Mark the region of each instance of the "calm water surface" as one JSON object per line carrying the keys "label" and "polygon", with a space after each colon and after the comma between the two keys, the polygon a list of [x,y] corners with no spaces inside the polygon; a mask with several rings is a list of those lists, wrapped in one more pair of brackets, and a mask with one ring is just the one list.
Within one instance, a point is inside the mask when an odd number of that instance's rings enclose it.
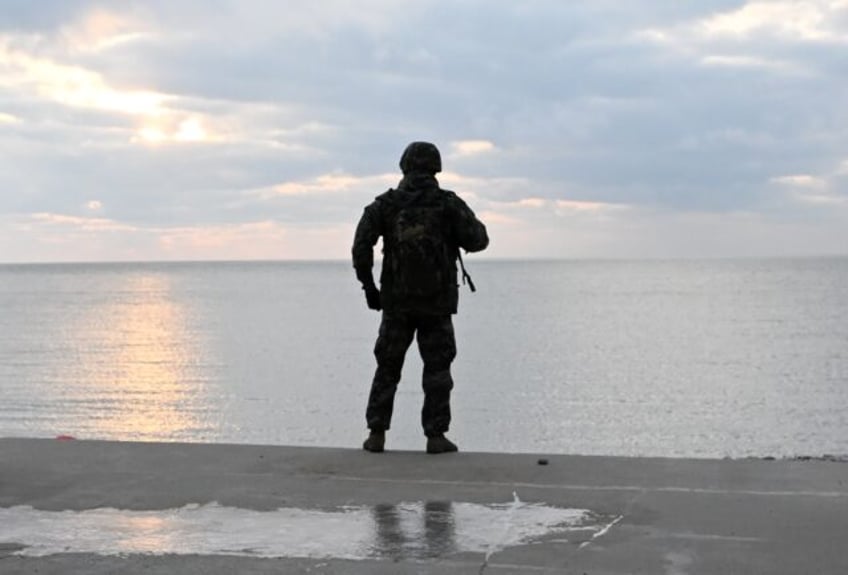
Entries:
{"label": "calm water surface", "polygon": [[[589,262],[493,262],[468,259],[479,292],[463,290],[456,324],[459,352],[455,366],[454,421],[451,434],[465,450],[701,457],[848,454],[848,259]],[[364,406],[374,367],[372,351],[380,316],[368,310],[348,263],[274,263],[0,265],[0,436],[52,437],[60,434],[99,439],[224,442],[358,447],[364,435]],[[413,346],[405,366],[388,448],[423,449],[419,420],[421,363]]]}

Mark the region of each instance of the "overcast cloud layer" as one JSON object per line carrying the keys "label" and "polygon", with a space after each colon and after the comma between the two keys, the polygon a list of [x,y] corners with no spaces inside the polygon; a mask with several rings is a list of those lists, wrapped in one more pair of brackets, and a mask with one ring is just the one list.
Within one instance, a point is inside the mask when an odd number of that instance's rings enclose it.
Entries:
{"label": "overcast cloud layer", "polygon": [[699,0],[690,2],[597,0],[591,2],[458,0],[172,1],[0,0],[0,262],[165,259],[347,258],[356,221],[365,203],[397,182],[399,154],[410,140],[431,140],[442,149],[445,170],[439,181],[465,198],[490,228],[493,257],[655,257],[847,254],[848,243],[848,0],[764,1]]}

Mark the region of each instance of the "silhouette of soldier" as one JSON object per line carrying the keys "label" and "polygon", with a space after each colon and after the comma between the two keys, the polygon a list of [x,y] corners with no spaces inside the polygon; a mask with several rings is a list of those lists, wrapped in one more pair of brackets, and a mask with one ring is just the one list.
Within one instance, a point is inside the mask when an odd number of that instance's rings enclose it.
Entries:
{"label": "silhouette of soldier", "polygon": [[[441,171],[441,156],[435,145],[427,142],[412,142],[403,153],[399,163],[403,176],[397,187],[382,194],[366,207],[357,227],[352,250],[353,264],[364,291],[368,308],[383,312],[374,352],[377,362],[366,411],[366,419],[370,434],[362,446],[366,451],[383,452],[385,443],[385,432],[390,428],[394,399],[406,352],[415,336],[422,359],[424,401],[420,422],[427,438],[426,453],[456,452],[458,447],[445,436],[451,420],[450,396],[453,385],[450,368],[457,351],[451,314],[457,313],[458,295],[457,259],[463,272],[463,282],[467,278],[459,251],[476,252],[485,249],[489,242],[486,229],[466,203],[453,192],[441,189],[435,175]],[[383,237],[383,259],[379,290],[373,279],[373,249],[379,237]]]}

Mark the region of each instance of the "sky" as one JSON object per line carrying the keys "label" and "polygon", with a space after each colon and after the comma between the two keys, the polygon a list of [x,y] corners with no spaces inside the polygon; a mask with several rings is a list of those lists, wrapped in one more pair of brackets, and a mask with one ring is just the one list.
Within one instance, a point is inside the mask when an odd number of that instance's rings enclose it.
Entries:
{"label": "sky", "polygon": [[848,255],[848,0],[695,0],[675,3],[664,0],[565,2],[558,0],[202,0],[0,0],[0,262],[280,259],[348,259],[355,226],[364,206],[400,180],[398,161],[405,146],[416,139],[435,142],[443,154],[442,187],[456,191],[488,227],[492,243],[483,258],[660,258]]}

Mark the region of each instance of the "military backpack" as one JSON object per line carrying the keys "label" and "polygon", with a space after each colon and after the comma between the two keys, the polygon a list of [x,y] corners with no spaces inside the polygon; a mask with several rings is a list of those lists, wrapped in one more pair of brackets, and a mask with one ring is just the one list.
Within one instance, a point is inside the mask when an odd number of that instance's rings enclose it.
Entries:
{"label": "military backpack", "polygon": [[438,297],[445,289],[451,278],[450,272],[452,264],[451,249],[446,236],[445,204],[442,200],[431,204],[413,204],[400,207],[393,217],[390,250],[390,266],[395,292],[402,297],[424,300]]}

